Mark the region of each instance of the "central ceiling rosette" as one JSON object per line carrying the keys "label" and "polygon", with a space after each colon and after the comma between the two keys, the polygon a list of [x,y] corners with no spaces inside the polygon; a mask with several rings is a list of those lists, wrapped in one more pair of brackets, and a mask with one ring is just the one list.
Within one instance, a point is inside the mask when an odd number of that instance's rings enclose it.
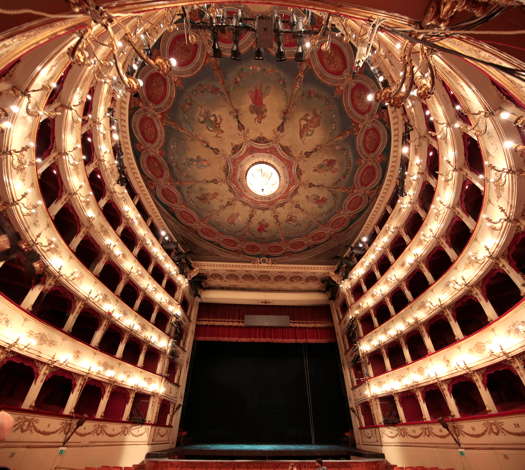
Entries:
{"label": "central ceiling rosette", "polygon": [[[146,66],[138,74],[145,84],[139,98],[129,103],[133,146],[144,180],[167,222],[180,239],[192,247],[195,253],[212,255],[215,249],[237,256],[278,256],[306,253],[311,249],[325,246],[329,250],[355,236],[364,221],[380,190],[388,164],[390,141],[388,113],[368,98],[379,88],[370,70],[352,76],[353,52],[351,46],[334,39],[329,50],[313,47],[306,62],[252,61],[253,38],[245,37],[241,42],[242,62],[210,58],[205,36],[198,36],[196,44],[185,44],[183,30],[164,34],[157,46],[161,53],[176,59],[179,65],[167,77]],[[248,171],[256,164],[268,164],[275,172],[279,180],[271,194],[258,194],[250,189],[247,180]],[[221,38],[226,46],[229,38]]]}

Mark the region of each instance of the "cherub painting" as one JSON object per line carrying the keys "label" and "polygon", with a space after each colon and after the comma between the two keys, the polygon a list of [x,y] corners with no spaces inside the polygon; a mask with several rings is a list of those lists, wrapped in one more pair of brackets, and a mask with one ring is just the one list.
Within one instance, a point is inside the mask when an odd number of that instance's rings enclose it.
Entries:
{"label": "cherub painting", "polygon": [[325,159],[317,165],[314,169],[313,171],[319,173],[336,173],[338,172],[337,161],[336,159]]}
{"label": "cherub painting", "polygon": [[237,212],[232,212],[227,218],[227,223],[230,225],[234,225],[238,220],[240,216],[241,215]]}
{"label": "cherub painting", "polygon": [[200,156],[195,156],[197,157],[188,158],[186,161],[186,166],[190,168],[194,168],[202,169],[206,168],[210,166],[210,164],[208,160]]}
{"label": "cherub painting", "polygon": [[257,230],[260,233],[265,233],[269,227],[269,223],[263,220],[258,223]]}
{"label": "cherub painting", "polygon": [[209,109],[202,106],[199,106],[198,122],[204,125],[209,132],[215,134],[216,138],[217,137],[225,132],[221,129],[222,118],[219,114],[211,113]]}
{"label": "cherub painting", "polygon": [[316,128],[320,127],[321,116],[315,109],[312,114],[308,112],[303,115],[299,120],[299,134],[302,141],[306,137],[311,137],[314,133]]}
{"label": "cherub painting", "polygon": [[310,196],[307,196],[307,200],[308,199],[315,204],[320,208],[322,208],[328,201],[327,197],[325,196],[321,196],[317,194],[314,194]]}
{"label": "cherub painting", "polygon": [[219,192],[203,192],[197,196],[197,199],[203,203],[209,203],[214,200],[219,196]]}

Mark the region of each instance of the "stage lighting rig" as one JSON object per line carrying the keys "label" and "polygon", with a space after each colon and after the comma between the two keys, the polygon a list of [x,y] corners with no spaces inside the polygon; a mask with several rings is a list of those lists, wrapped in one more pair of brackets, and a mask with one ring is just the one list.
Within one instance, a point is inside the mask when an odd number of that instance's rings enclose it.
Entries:
{"label": "stage lighting rig", "polygon": [[272,48],[275,42],[277,47],[275,54],[276,61],[286,61],[286,54],[283,43],[284,34],[290,35],[297,41],[297,47],[294,57],[297,62],[304,62],[312,39],[319,36],[319,30],[305,29],[305,25],[311,25],[313,15],[309,10],[301,14],[293,13],[289,19],[284,19],[279,13],[272,16],[262,15],[254,17],[244,17],[242,9],[238,9],[233,15],[229,15],[221,8],[212,11],[207,5],[200,11],[200,15],[197,19],[189,17],[184,8],[182,16],[174,24],[183,24],[189,30],[199,30],[210,31],[212,46],[211,54],[215,58],[223,58],[219,40],[219,34],[231,33],[232,39],[232,46],[230,56],[232,60],[241,60],[241,53],[239,43],[243,32],[254,32],[256,40],[256,46],[254,54],[254,60],[264,60],[264,50]]}

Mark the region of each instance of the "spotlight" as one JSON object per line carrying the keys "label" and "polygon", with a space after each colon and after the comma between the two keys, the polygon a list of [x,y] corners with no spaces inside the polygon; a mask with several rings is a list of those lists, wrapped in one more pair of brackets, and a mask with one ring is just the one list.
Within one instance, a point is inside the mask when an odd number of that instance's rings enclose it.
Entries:
{"label": "spotlight", "polygon": [[[231,56],[230,56],[232,60],[241,60],[241,56],[239,48],[239,30],[236,26],[234,30],[233,33],[233,43],[231,51]],[[234,20],[234,25],[235,27],[237,23]],[[236,17],[233,19],[236,20]]]}
{"label": "spotlight", "polygon": [[301,43],[299,43],[295,54],[295,61],[298,62],[304,62],[304,52],[303,47]]}
{"label": "spotlight", "polygon": [[275,17],[274,20],[275,27],[274,28],[275,37],[275,41],[277,45],[277,48],[275,56],[277,62],[281,62],[286,61],[286,57],[283,45],[282,44],[282,38],[281,34],[282,30],[282,23],[280,17]]}
{"label": "spotlight", "polygon": [[213,28],[212,33],[212,56],[215,58],[222,58],[222,52],[219,45],[218,38],[217,30]]}
{"label": "spotlight", "polygon": [[212,45],[212,56],[219,59],[222,58],[222,52],[218,44],[218,42],[214,42]]}
{"label": "spotlight", "polygon": [[234,60],[241,60],[241,56],[238,45],[238,42],[234,42],[232,46],[231,53],[231,59]]}
{"label": "spotlight", "polygon": [[259,47],[258,46],[255,50],[254,56],[254,60],[262,60],[264,59],[263,50]]}
{"label": "spotlight", "polygon": [[278,47],[276,53],[276,61],[281,62],[286,61],[286,57],[284,49],[282,44],[280,40],[278,43]]}

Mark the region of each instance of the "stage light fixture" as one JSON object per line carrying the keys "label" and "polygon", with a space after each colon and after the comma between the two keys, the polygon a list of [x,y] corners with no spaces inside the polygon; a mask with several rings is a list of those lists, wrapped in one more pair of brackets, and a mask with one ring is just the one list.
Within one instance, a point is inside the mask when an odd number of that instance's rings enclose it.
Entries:
{"label": "stage light fixture", "polygon": [[238,42],[234,42],[232,46],[231,52],[231,56],[230,56],[232,60],[241,60],[241,56],[238,45]]}
{"label": "stage light fixture", "polygon": [[298,45],[295,55],[295,61],[298,62],[304,62],[304,50],[302,44],[302,42],[299,42]]}
{"label": "stage light fixture", "polygon": [[263,50],[259,47],[258,46],[255,50],[254,56],[254,60],[262,60],[264,59]]}
{"label": "stage light fixture", "polygon": [[233,17],[233,24],[234,28],[233,33],[233,44],[231,50],[231,59],[234,60],[241,60],[241,55],[239,47],[239,43],[240,33],[238,24],[237,19],[237,17]]}
{"label": "stage light fixture", "polygon": [[276,61],[281,62],[286,61],[286,57],[284,49],[281,42],[280,43],[279,41],[278,46],[276,53]]}
{"label": "stage light fixture", "polygon": [[283,30],[281,18],[275,16],[274,25],[275,23],[274,31],[275,37],[275,41],[277,45],[277,48],[275,56],[277,62],[281,62],[286,61],[286,57],[283,45],[282,44],[282,38],[281,31]]}
{"label": "stage light fixture", "polygon": [[218,39],[218,35],[216,30],[212,30],[212,56],[215,58],[222,58],[222,52],[219,45]]}

